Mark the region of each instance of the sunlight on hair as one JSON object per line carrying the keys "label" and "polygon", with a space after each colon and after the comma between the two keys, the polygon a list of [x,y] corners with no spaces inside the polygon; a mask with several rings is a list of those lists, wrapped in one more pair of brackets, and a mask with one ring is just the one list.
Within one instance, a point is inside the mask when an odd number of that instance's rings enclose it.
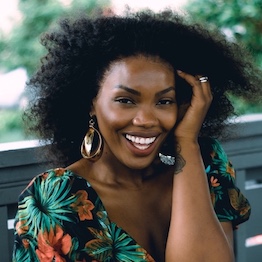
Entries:
{"label": "sunlight on hair", "polygon": [[160,0],[162,1],[156,0],[135,0],[131,1],[123,0],[112,0],[111,3],[113,8],[116,13],[122,13],[125,9],[127,5],[132,9],[136,10],[148,8],[152,9],[153,11],[157,11],[165,9],[166,7],[170,7],[170,8],[179,10],[187,1],[188,0],[175,0],[177,1],[171,0]]}

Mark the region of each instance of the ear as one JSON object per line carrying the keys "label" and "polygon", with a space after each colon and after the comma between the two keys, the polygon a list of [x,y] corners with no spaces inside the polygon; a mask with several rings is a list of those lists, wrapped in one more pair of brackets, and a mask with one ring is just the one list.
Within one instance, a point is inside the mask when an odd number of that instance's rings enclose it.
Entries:
{"label": "ear", "polygon": [[95,97],[92,101],[91,108],[89,114],[91,116],[96,115],[96,109],[95,111],[96,105],[96,101]]}
{"label": "ear", "polygon": [[89,113],[90,117],[94,116],[95,114],[95,112],[93,107],[92,105],[90,112]]}

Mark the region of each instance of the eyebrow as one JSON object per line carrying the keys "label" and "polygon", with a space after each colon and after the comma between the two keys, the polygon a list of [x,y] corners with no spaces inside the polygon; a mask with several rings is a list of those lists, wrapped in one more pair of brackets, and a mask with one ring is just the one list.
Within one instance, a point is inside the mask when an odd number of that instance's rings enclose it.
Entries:
{"label": "eyebrow", "polygon": [[[141,93],[138,91],[126,86],[122,85],[117,85],[116,88],[122,89],[132,94],[139,96],[141,96]],[[175,91],[175,88],[172,86],[171,86],[167,88],[158,92],[156,95],[156,96],[160,96],[164,94],[169,92],[170,91]]]}

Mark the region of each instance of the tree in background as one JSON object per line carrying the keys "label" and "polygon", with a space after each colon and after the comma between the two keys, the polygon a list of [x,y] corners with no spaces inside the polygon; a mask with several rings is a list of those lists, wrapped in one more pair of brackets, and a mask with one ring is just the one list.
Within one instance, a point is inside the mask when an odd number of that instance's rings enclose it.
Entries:
{"label": "tree in background", "polygon": [[[262,69],[262,0],[189,0],[185,6],[186,11],[193,17],[198,19],[201,22],[208,23],[212,28],[212,26],[220,28],[223,33],[227,36],[229,40],[243,44],[249,51],[254,58],[255,63]],[[259,112],[262,112],[262,104],[258,105],[250,104],[243,99],[237,98],[232,98],[235,102],[235,106],[239,114]]]}
{"label": "tree in background", "polygon": [[[90,14],[98,9],[107,10],[110,5],[110,0],[19,0],[19,7],[22,17],[21,21],[14,26],[11,32],[7,34],[0,31],[0,72],[7,72],[21,67],[25,68],[29,77],[38,67],[40,58],[44,55],[45,49],[39,44],[40,35],[54,25],[58,18],[65,16],[73,10]],[[187,0],[186,4],[184,7],[189,14],[203,22],[207,22],[211,26],[218,26],[228,37],[232,41],[242,42],[249,50],[254,57],[256,63],[262,70],[262,0]],[[20,121],[21,111],[10,112],[11,109],[0,109],[0,142],[6,142],[5,134],[11,134],[11,128],[17,131],[21,127],[21,123],[14,125],[14,122]],[[262,105],[251,104],[243,99],[233,97],[234,104],[239,114],[244,114],[258,112],[262,112]],[[7,142],[11,140],[7,137]],[[16,138],[12,139],[13,142]]]}
{"label": "tree in background", "polygon": [[42,33],[46,31],[62,16],[68,15],[66,14],[73,10],[77,12],[92,14],[90,13],[107,8],[109,5],[109,0],[19,0],[19,9],[22,15],[22,21],[15,25],[11,32],[7,35],[0,32],[1,37],[0,44],[0,61],[2,61],[0,70],[6,72],[21,67],[25,68],[27,71],[29,76],[35,71],[38,66],[39,60],[43,55],[45,51],[43,47],[39,44],[39,40]]}
{"label": "tree in background", "polygon": [[[9,33],[0,32],[0,72],[7,72],[19,68],[25,68],[29,77],[38,68],[40,59],[44,55],[45,51],[44,47],[41,46],[39,42],[41,34],[46,31],[51,27],[54,26],[58,18],[65,16],[70,12],[74,10],[78,12],[90,14],[97,11],[108,10],[110,0],[19,0],[19,7],[22,17],[21,21],[15,25]],[[0,107],[0,143],[29,139],[33,138],[25,134],[22,123],[22,110],[18,104],[8,108]],[[10,85],[9,89],[16,88],[15,86]]]}

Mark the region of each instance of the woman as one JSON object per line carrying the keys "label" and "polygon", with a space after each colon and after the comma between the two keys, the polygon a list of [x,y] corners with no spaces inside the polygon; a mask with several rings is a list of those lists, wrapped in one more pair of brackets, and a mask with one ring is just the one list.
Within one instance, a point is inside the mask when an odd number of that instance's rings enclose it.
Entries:
{"label": "woman", "polygon": [[42,60],[42,65],[27,85],[35,91],[35,98],[27,114],[32,129],[38,132],[40,137],[50,142],[48,157],[66,168],[55,168],[36,176],[20,196],[17,215],[13,261],[210,261],[233,261],[233,231],[236,226],[249,218],[250,207],[248,202],[235,185],[234,171],[218,141],[214,138],[222,135],[228,117],[235,113],[227,94],[251,97],[261,92],[258,88],[261,79],[244,51],[236,45],[227,41],[217,32],[211,33],[199,25],[191,24],[171,11],[155,14],[148,11],[118,17],[81,17],[72,21],[64,19],[57,30],[43,35],[42,42],[49,52]]}

